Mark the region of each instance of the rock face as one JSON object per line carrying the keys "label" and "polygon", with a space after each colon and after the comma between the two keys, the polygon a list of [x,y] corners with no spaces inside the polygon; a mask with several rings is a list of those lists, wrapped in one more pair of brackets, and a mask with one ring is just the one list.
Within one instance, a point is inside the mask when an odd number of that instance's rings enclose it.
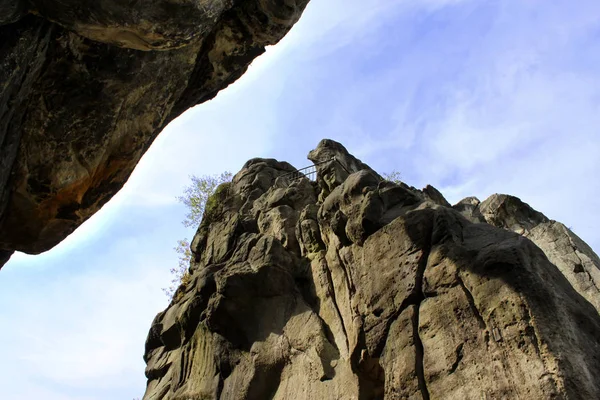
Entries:
{"label": "rock face", "polygon": [[600,399],[600,316],[595,306],[599,297],[592,284],[600,266],[597,256],[570,232],[514,198],[496,195],[482,203],[472,197],[452,207],[433,186],[420,191],[405,185],[388,182],[333,141],[324,140],[308,157],[317,164],[317,182],[295,177],[293,166],[270,159],[251,159],[230,183],[220,186],[192,243],[191,280],[179,288],[170,306],[153,320],[146,344],[148,388],[143,399],[361,399]]}
{"label": "rock face", "polygon": [[600,259],[588,245],[562,223],[548,219],[545,215],[533,209],[527,204],[513,196],[495,194],[491,196],[482,203],[478,203],[466,214],[470,219],[491,224],[498,227],[510,230],[528,238],[542,250],[548,258],[561,272],[578,292],[600,312]]}
{"label": "rock face", "polygon": [[221,90],[240,77],[253,59],[264,52],[265,46],[277,43],[299,18],[308,0],[155,0],[143,2],[126,2],[114,0],[0,0],[0,179],[0,262],[7,259],[14,250],[37,254],[57,244],[94,213],[120,189],[141,157],[161,130],[173,119],[189,108],[212,98]]}

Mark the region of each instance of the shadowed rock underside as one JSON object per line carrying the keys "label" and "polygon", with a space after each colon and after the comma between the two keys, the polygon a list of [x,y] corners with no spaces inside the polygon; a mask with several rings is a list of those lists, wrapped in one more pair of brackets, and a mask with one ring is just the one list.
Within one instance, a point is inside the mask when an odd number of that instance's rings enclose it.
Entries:
{"label": "shadowed rock underside", "polygon": [[299,18],[309,0],[159,0],[126,2],[114,0],[0,0],[0,152],[0,267],[15,250],[33,254],[48,250],[62,240],[107,202],[124,184],[141,157],[161,130],[172,120],[190,107],[208,100],[241,76],[253,59],[264,52],[265,46],[277,43]]}
{"label": "shadowed rock underside", "polygon": [[421,191],[403,184],[388,182],[336,142],[324,140],[308,156],[314,162],[333,160],[319,165],[317,182],[288,178],[295,167],[272,159],[250,159],[229,184],[221,185],[192,242],[191,281],[178,289],[170,306],[155,317],[146,344],[148,388],[143,399],[478,399],[600,399],[600,316],[598,312],[598,256],[562,224],[551,221],[514,197],[495,195],[482,203],[471,197],[451,207],[438,190],[430,186]]}

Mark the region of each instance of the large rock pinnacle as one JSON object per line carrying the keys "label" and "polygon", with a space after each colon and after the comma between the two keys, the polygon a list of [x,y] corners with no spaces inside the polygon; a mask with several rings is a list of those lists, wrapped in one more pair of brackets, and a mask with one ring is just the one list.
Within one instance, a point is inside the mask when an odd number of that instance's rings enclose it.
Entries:
{"label": "large rock pinnacle", "polygon": [[596,307],[600,297],[595,284],[600,263],[593,251],[571,233],[513,197],[495,195],[481,204],[472,197],[451,208],[440,192],[430,186],[421,191],[405,185],[388,182],[336,142],[325,140],[308,157],[317,164],[317,182],[299,176],[291,165],[271,159],[253,159],[227,184],[222,185],[215,195],[215,206],[207,211],[192,244],[191,280],[179,288],[168,308],[155,317],[146,344],[148,386],[144,399],[274,399],[278,400],[329,399],[600,399],[600,316]]}

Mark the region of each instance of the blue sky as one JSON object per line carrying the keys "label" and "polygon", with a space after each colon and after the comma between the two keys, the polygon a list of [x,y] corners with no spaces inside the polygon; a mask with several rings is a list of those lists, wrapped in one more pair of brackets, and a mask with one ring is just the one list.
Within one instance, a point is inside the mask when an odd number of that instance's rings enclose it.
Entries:
{"label": "blue sky", "polygon": [[471,194],[483,199],[496,192],[516,195],[547,215],[568,225],[596,250],[600,250],[600,187],[597,176],[600,171],[600,9],[598,1],[530,0],[485,1],[463,0],[372,0],[368,2],[353,0],[312,0],[301,20],[284,40],[253,63],[246,75],[212,101],[192,109],[169,125],[149,150],[122,191],[99,212],[60,245],[41,256],[16,255],[0,272],[1,332],[0,384],[5,400],[68,400],[130,399],[143,396],[145,384],[142,356],[146,334],[154,315],[168,304],[161,288],[169,286],[169,269],[178,262],[173,248],[179,238],[191,238],[194,230],[181,226],[186,210],[175,200],[189,180],[188,175],[218,174],[226,169],[236,173],[247,159],[258,156],[287,160],[299,168],[308,165],[306,155],[324,136],[343,142],[351,152],[381,172],[399,170],[405,182],[418,188],[432,183],[453,203]]}

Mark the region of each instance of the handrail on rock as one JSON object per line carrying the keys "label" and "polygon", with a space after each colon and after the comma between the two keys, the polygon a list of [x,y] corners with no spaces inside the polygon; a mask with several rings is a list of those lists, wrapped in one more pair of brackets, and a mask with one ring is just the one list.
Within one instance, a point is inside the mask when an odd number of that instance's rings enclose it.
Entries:
{"label": "handrail on rock", "polygon": [[315,181],[317,176],[317,170],[316,166],[333,161],[337,161],[335,156],[331,158],[331,159],[319,162],[311,165],[283,175],[282,174],[281,178],[290,180],[290,182],[304,177],[312,181]]}

